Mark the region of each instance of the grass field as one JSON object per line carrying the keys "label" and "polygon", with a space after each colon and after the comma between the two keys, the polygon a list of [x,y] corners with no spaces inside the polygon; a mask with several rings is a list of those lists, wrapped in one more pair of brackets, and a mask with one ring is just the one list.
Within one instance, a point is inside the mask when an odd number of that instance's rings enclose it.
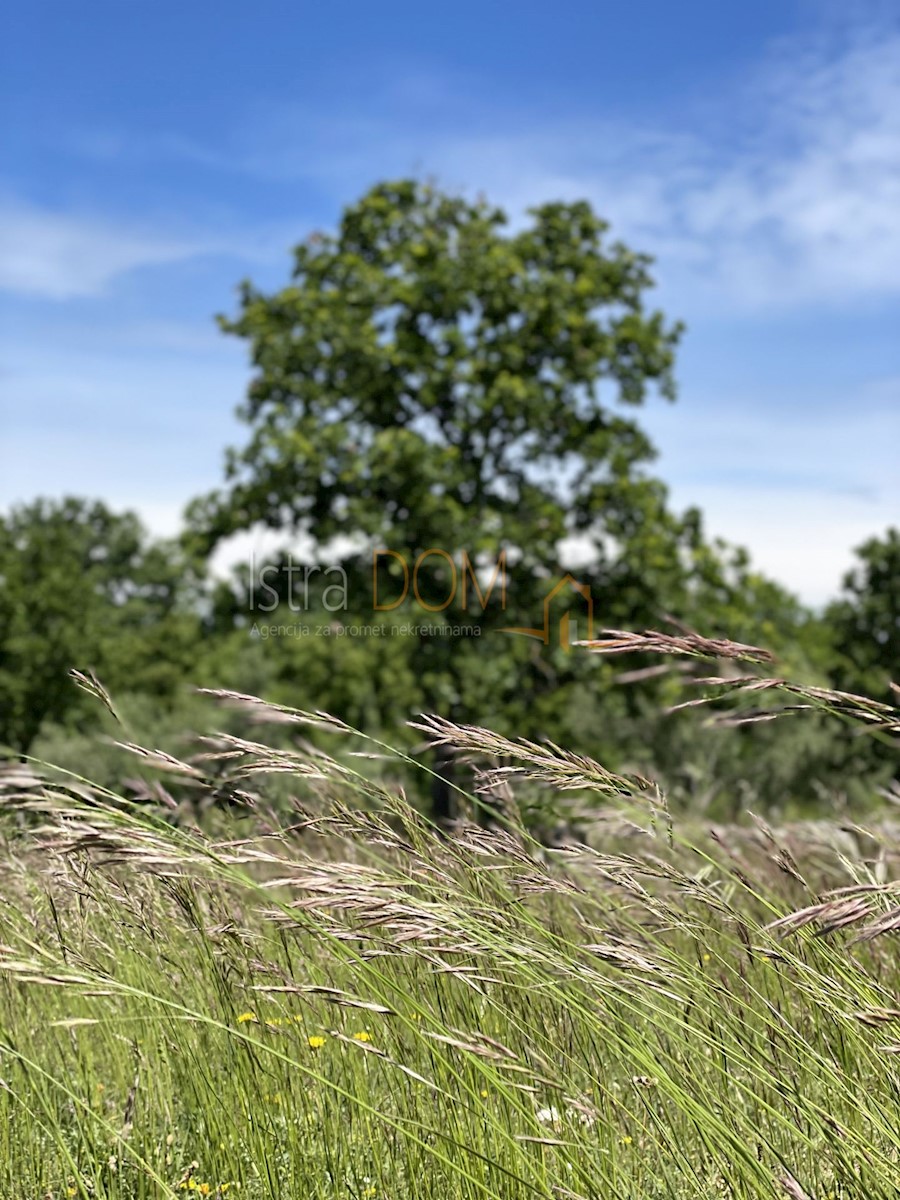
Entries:
{"label": "grass field", "polygon": [[[7,768],[0,885],[0,1195],[6,1200],[236,1196],[243,1200],[553,1198],[680,1200],[720,1197],[894,1200],[900,1193],[900,972],[896,870],[900,832],[888,824],[843,830],[825,821],[772,832],[759,822],[711,832],[673,821],[653,788],[552,747],[519,746],[482,731],[433,722],[430,734],[496,763],[488,794],[505,797],[502,819],[491,830],[463,820],[451,838],[437,833],[393,791],[365,780],[362,760],[303,747],[284,752],[232,736],[210,747],[237,807],[177,821],[160,789],[155,804],[135,805],[64,776],[51,782],[23,764]],[[593,793],[598,807],[586,844],[544,848],[517,827],[508,767],[535,786]],[[297,811],[278,817],[265,807],[266,778],[276,773],[296,781]],[[169,762],[162,764],[204,794],[206,764]],[[279,722],[308,719],[281,709]]]}

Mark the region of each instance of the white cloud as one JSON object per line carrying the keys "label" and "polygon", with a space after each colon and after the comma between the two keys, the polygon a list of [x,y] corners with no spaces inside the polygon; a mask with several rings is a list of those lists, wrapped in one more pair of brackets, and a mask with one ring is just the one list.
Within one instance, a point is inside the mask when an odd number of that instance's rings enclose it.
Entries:
{"label": "white cloud", "polygon": [[59,300],[101,294],[118,275],[137,268],[181,261],[203,252],[203,247],[189,241],[117,227],[105,219],[80,217],[13,202],[0,204],[0,288],[17,293]]}
{"label": "white cloud", "polygon": [[175,516],[192,496],[217,486],[221,478],[222,448],[241,433],[232,413],[244,390],[245,368],[236,362],[232,347],[222,338],[218,354],[200,354],[192,348],[166,350],[152,342],[137,352],[131,345],[122,350],[106,348],[116,342],[116,332],[101,322],[92,336],[85,330],[83,350],[59,345],[59,338],[0,343],[0,354],[7,365],[5,384],[0,402],[0,508],[27,501],[37,494],[99,496],[115,506],[142,510],[156,531],[168,534],[175,528]]}
{"label": "white cloud", "polygon": [[[900,288],[900,37],[895,20],[878,24],[864,14],[839,30],[782,42],[755,69],[697,100],[638,123],[611,116],[548,121],[433,81],[424,92],[417,77],[406,90],[400,78],[384,84],[366,111],[314,114],[290,104],[246,113],[223,146],[204,146],[164,132],[135,146],[94,135],[103,152],[190,162],[213,171],[244,172],[264,181],[311,181],[342,203],[379,177],[434,171],[446,186],[481,190],[516,214],[545,199],[587,197],[614,223],[614,233],[656,254],[666,288],[688,296],[699,312],[727,305],[757,309],[897,296]],[[110,231],[95,262],[82,271],[78,250],[94,240],[95,229],[50,224],[40,232],[50,251],[15,272],[45,288],[97,287],[118,270],[191,252],[181,241]],[[280,254],[303,231],[297,224],[224,240],[226,249],[259,261]],[[30,239],[15,236],[16,249]]]}
{"label": "white cloud", "polygon": [[613,123],[572,122],[503,134],[452,139],[433,147],[425,161],[452,182],[474,183],[516,212],[542,199],[588,197],[614,224],[614,232],[657,254],[666,282],[705,307],[725,302],[742,307],[775,307],[823,302],[838,305],[860,297],[897,296],[900,288],[900,33],[862,32],[839,50],[786,48],[729,94],[709,98],[707,109],[689,114],[690,132],[675,120],[652,129]]}
{"label": "white cloud", "polygon": [[896,465],[900,434],[900,378],[889,378],[864,386],[823,389],[814,420],[806,406],[799,410],[788,401],[761,406],[742,396],[722,397],[717,405],[697,396],[674,409],[648,409],[643,418],[661,452],[659,472],[671,485],[673,503],[680,509],[693,504],[704,511],[708,533],[750,548],[755,566],[813,605],[820,605],[836,594],[857,546],[896,522],[900,513],[900,476]]}
{"label": "white cloud", "polygon": [[256,263],[282,262],[288,247],[297,239],[297,225],[262,223],[250,228],[205,228],[203,232],[176,233],[139,223],[124,223],[104,217],[62,213],[7,197],[0,199],[0,290],[56,301],[103,295],[120,276],[138,269],[177,263],[203,256],[219,255]]}
{"label": "white cloud", "polygon": [[706,177],[673,199],[683,229],[695,238],[710,241],[718,260],[712,273],[724,287],[737,285],[749,300],[761,303],[831,299],[841,302],[860,294],[897,294],[900,287],[900,58],[900,35],[881,37],[867,35],[835,57],[812,54],[764,70],[751,97],[760,114],[755,146],[737,148],[725,170],[707,168]]}
{"label": "white cloud", "polygon": [[263,134],[255,121],[253,141],[239,131],[227,165],[266,177],[316,179],[342,199],[385,174],[435,172],[446,186],[480,189],[515,214],[544,199],[588,197],[614,224],[614,232],[657,255],[668,286],[690,294],[699,306],[778,307],[819,303],[838,305],[858,298],[896,296],[900,288],[900,34],[894,25],[844,30],[840,39],[783,42],[748,76],[672,115],[660,114],[655,124],[598,118],[523,122],[522,115],[466,98],[451,128],[489,129],[489,133],[449,133],[445,111],[434,107],[381,117],[372,112],[361,126],[338,116],[310,123],[294,110],[271,114]]}
{"label": "white cloud", "polygon": [[691,498],[705,513],[708,532],[750,549],[754,568],[775,580],[813,607],[820,607],[837,595],[844,575],[854,563],[854,550],[869,538],[883,534],[895,512],[886,514],[882,507],[848,500],[845,496],[807,493],[796,489],[770,486],[763,490],[728,484],[716,485],[700,484],[687,489],[675,487],[675,499],[690,491]]}

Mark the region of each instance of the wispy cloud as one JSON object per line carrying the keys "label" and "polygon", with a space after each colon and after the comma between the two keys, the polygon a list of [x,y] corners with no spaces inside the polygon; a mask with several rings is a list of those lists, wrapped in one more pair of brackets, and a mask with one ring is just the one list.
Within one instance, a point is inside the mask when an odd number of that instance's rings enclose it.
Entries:
{"label": "wispy cloud", "polygon": [[[411,106],[395,81],[364,114],[315,116],[291,106],[245,118],[226,148],[209,149],[174,137],[160,137],[153,151],[212,169],[244,172],[262,179],[313,181],[340,200],[388,173],[434,172],[448,185],[479,188],[517,214],[542,199],[590,197],[623,236],[656,253],[672,286],[689,286],[702,302],[759,308],[896,296],[900,291],[900,51],[900,31],[894,23],[868,21],[829,40],[825,35],[780,43],[749,75],[677,111],[640,124],[620,119],[546,119],[437,85]],[[458,134],[464,126],[489,133]]]}
{"label": "wispy cloud", "polygon": [[762,304],[822,299],[841,302],[852,296],[900,293],[900,49],[900,36],[864,31],[840,54],[812,50],[794,57],[785,53],[761,72],[746,101],[759,109],[759,127],[734,148],[724,168],[706,167],[706,177],[674,197],[675,222],[693,237],[715,247],[714,279],[726,288],[732,280],[749,301]]}
{"label": "wispy cloud", "polygon": [[0,199],[0,291],[57,301],[104,295],[119,277],[136,270],[171,265],[202,257],[223,256],[257,264],[280,261],[292,239],[296,240],[296,224],[285,226],[264,222],[213,228],[198,218],[189,232],[171,232],[158,222],[118,220],[107,216],[66,213],[7,197]]}
{"label": "wispy cloud", "polygon": [[84,218],[11,201],[0,203],[0,288],[22,294],[60,300],[101,294],[118,275],[142,267],[155,266],[182,261],[204,252],[204,247],[188,241],[116,226],[101,218]]}
{"label": "wispy cloud", "polygon": [[671,484],[675,507],[697,505],[704,511],[710,533],[751,548],[756,566],[815,605],[835,595],[841,578],[851,565],[854,548],[895,521],[900,509],[900,477],[895,446],[900,445],[900,376],[861,384],[822,386],[813,417],[809,405],[797,405],[790,396],[774,397],[763,407],[738,390],[715,401],[701,394],[686,398],[677,408],[648,409],[643,418],[661,452],[659,471]]}
{"label": "wispy cloud", "polygon": [[[587,197],[613,222],[614,232],[657,255],[664,283],[704,307],[777,308],[898,296],[900,289],[900,36],[897,19],[875,20],[870,11],[829,34],[823,30],[775,45],[763,62],[717,91],[640,122],[601,114],[551,119],[495,97],[433,78],[425,88],[415,72],[373,85],[371,104],[325,115],[290,103],[244,112],[220,145],[203,145],[180,134],[161,132],[140,142],[113,134],[81,136],[82,151],[87,155],[167,160],[218,173],[241,174],[277,185],[304,183],[340,204],[376,179],[392,174],[435,173],[446,185],[481,190],[517,215],[542,199]],[[193,251],[180,241],[113,232],[91,270],[65,269],[65,263],[80,263],[84,227],[69,229],[61,219],[38,228],[46,253],[36,262],[26,258],[15,276],[47,288],[97,287],[123,264],[165,261]]]}
{"label": "wispy cloud", "polygon": [[690,132],[676,121],[653,128],[614,124],[558,124],[554,127],[455,139],[434,148],[428,158],[442,173],[461,181],[473,180],[517,212],[541,198],[588,196],[626,238],[657,253],[669,286],[688,287],[701,303],[755,308],[824,303],[836,306],[856,298],[898,296],[900,287],[900,35],[864,29],[841,48],[787,46],[728,94],[708,98],[708,109],[689,113]]}

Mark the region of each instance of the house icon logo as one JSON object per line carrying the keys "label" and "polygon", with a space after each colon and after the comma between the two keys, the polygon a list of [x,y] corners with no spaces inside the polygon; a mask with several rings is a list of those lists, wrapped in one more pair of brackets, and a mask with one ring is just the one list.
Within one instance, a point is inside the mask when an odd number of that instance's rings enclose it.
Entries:
{"label": "house icon logo", "polygon": [[[588,584],[580,583],[570,574],[566,574],[552,589],[547,595],[543,604],[543,628],[505,627],[501,632],[525,636],[539,640],[545,645],[550,645],[554,628],[558,631],[558,644],[563,651],[568,653],[574,641],[591,640],[593,636],[593,601]],[[567,592],[573,592],[584,600],[583,610],[586,621],[586,633],[580,637],[577,629],[578,619],[568,607],[554,620],[554,608]]]}

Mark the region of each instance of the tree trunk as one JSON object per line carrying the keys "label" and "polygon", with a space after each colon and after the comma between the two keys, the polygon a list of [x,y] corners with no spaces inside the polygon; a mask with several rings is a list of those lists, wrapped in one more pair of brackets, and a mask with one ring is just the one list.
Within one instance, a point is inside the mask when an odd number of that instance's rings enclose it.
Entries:
{"label": "tree trunk", "polygon": [[457,808],[454,785],[455,781],[455,764],[453,748],[441,745],[435,748],[434,764],[431,791],[432,820],[440,827],[447,829],[457,817]]}

